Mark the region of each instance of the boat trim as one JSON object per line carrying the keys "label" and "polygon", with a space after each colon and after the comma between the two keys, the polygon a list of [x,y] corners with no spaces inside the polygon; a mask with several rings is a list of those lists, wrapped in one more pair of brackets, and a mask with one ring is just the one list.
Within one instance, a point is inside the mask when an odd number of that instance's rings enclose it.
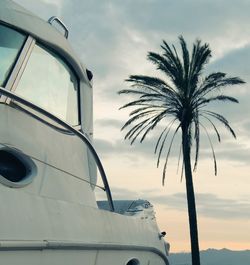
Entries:
{"label": "boat trim", "polygon": [[20,57],[19,57],[16,65],[11,74],[11,76],[10,80],[12,84],[11,85],[11,91],[15,91],[16,88],[21,78],[26,66],[32,52],[35,44],[37,42],[30,36],[28,36],[24,47],[21,52]]}
{"label": "boat trim", "polygon": [[120,251],[144,251],[151,252],[157,255],[163,259],[165,265],[169,265],[167,257],[163,252],[158,249],[154,247],[138,245],[111,244],[103,243],[89,243],[79,242],[57,241],[50,241],[44,240],[42,241],[0,241],[0,251],[19,251],[28,250],[32,251],[39,250],[78,250],[102,250],[106,251],[111,250]]}
{"label": "boat trim", "polygon": [[[29,56],[34,44],[34,40],[31,36],[27,36],[27,37],[20,51],[17,59],[11,71],[6,84],[5,87],[5,88],[9,90],[13,90],[14,89],[17,82],[20,78],[20,71],[22,70],[24,63],[28,61]],[[4,96],[0,98],[1,103],[2,102],[5,102],[7,99],[8,98]]]}
{"label": "boat trim", "polygon": [[[16,109],[23,112],[28,115],[42,123],[48,126],[61,133],[69,135],[74,135],[73,133],[68,130],[63,128],[64,127],[59,127],[57,124],[50,121],[50,122],[42,118],[35,114],[18,104],[16,104],[13,100],[11,103],[11,100],[9,105],[14,107]],[[81,130],[81,126],[79,125],[73,127],[77,130]],[[8,101],[7,103],[9,103]]]}
{"label": "boat trim", "polygon": [[110,211],[114,212],[114,206],[112,197],[111,193],[106,174],[100,159],[92,144],[88,138],[87,134],[83,132],[81,132],[72,127],[71,125],[52,114],[44,109],[36,105],[16,94],[1,87],[0,88],[0,94],[2,94],[7,97],[20,103],[34,110],[57,123],[65,128],[81,139],[86,145],[87,147],[90,151],[93,156],[101,176],[109,205],[110,207]]}

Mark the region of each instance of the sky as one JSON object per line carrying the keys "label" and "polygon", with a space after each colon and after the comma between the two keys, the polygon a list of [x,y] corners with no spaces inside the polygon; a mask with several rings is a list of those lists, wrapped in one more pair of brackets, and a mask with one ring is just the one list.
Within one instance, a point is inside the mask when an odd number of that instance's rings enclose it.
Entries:
{"label": "sky", "polygon": [[240,104],[215,104],[210,107],[227,118],[237,134],[237,139],[232,138],[225,129],[217,124],[222,136],[222,143],[217,143],[216,138],[212,137],[218,165],[218,175],[214,176],[212,154],[204,132],[201,136],[201,150],[198,168],[194,175],[199,232],[200,249],[210,248],[250,249],[250,142],[249,137],[250,121],[249,117],[250,81],[250,0],[181,0],[77,0],[15,0],[17,2],[46,20],[53,15],[59,16],[69,28],[69,40],[82,62],[94,73],[94,131],[95,145],[106,170],[114,199],[146,199],[152,202],[155,208],[157,221],[161,230],[167,233],[166,239],[171,245],[171,252],[189,251],[190,247],[185,187],[185,181],[181,181],[180,172],[177,172],[179,141],[174,142],[173,151],[168,164],[165,187],[162,186],[161,181],[163,162],[157,169],[154,151],[155,142],[164,122],[141,144],[130,145],[129,141],[124,141],[125,132],[121,132],[121,128],[128,118],[129,111],[118,109],[132,98],[116,94],[120,90],[129,87],[125,80],[130,74],[139,74],[163,77],[146,58],[148,51],[162,52],[160,46],[163,40],[178,47],[178,36],[183,35],[189,46],[198,38],[209,44],[212,51],[212,57],[205,72],[222,71],[231,76],[239,76],[247,82],[244,86],[225,87],[225,92],[239,100]]}

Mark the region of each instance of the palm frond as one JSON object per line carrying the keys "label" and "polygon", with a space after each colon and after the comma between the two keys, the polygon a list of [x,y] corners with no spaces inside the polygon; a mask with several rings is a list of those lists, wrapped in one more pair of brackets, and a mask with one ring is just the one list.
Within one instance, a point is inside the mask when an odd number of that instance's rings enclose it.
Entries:
{"label": "palm frond", "polygon": [[200,134],[199,119],[199,115],[198,111],[196,111],[194,117],[194,125],[195,129],[194,129],[195,131],[194,136],[196,145],[195,143],[195,161],[193,171],[195,171],[197,167],[198,161],[199,152],[200,140]]}
{"label": "palm frond", "polygon": [[131,75],[128,79],[124,80],[130,83],[132,83],[132,87],[134,87],[138,86],[140,88],[141,86],[142,90],[146,85],[146,89],[152,89],[150,90],[161,92],[161,93],[174,92],[174,90],[171,85],[168,84],[168,83],[161,79],[160,78],[142,75]]}
{"label": "palm frond", "polygon": [[127,133],[124,138],[125,140],[128,139],[130,140],[136,132],[148,122],[151,118],[152,117],[145,119],[142,121],[133,126]]}
{"label": "palm frond", "polygon": [[210,137],[205,127],[206,126],[203,126],[200,122],[200,124],[203,128],[208,138],[212,152],[214,164],[214,171],[216,177],[217,174],[217,163],[215,154],[212,142]]}
{"label": "palm frond", "polygon": [[[173,125],[175,121],[174,119],[170,124],[169,122],[169,126],[165,128],[168,130],[164,130],[163,136],[164,135],[161,145],[160,144],[160,148],[158,153],[157,162],[157,167],[159,167],[160,160],[164,145],[165,145],[165,142]],[[157,147],[160,142],[160,138],[162,138],[162,135],[161,135],[158,140],[157,143],[155,150],[157,150]]]}
{"label": "palm frond", "polygon": [[166,170],[167,166],[170,153],[172,148],[173,142],[177,133],[181,126],[180,124],[179,124],[176,129],[173,135],[169,146],[168,151],[164,165],[163,172],[162,183],[163,187],[164,185],[166,174]]}
{"label": "palm frond", "polygon": [[136,106],[144,106],[144,104],[148,102],[149,103],[151,103],[151,100],[149,99],[138,99],[140,100],[136,100],[128,103],[119,108],[119,110],[129,107]]}
{"label": "palm frond", "polygon": [[134,137],[129,137],[133,139],[131,141],[131,145],[132,145],[140,134],[148,127],[149,127],[152,121],[150,118],[149,121],[145,124],[144,122],[144,126],[141,127],[135,135],[132,136]]}
{"label": "palm frond", "polygon": [[156,101],[161,101],[159,100],[164,101],[165,101],[167,97],[165,96],[167,95],[164,95],[156,93],[155,94],[151,93],[145,93],[145,94],[140,96],[141,99],[146,99],[144,98],[149,99],[152,101],[154,100]]}
{"label": "palm frond", "polygon": [[176,117],[175,119],[171,120],[168,124],[163,130],[158,138],[158,139],[155,146],[154,152],[156,155],[158,148],[159,144],[164,134],[169,127],[169,126],[173,126],[171,125],[176,121]]}
{"label": "palm frond", "polygon": [[182,183],[184,172],[184,161],[182,161],[182,167],[181,176],[181,180],[180,180]]}
{"label": "palm frond", "polygon": [[183,64],[184,74],[184,80],[185,86],[188,90],[189,88],[189,72],[190,64],[189,51],[188,51],[186,43],[183,37],[184,36],[179,36],[179,40],[181,45],[182,51]]}
{"label": "palm frond", "polygon": [[198,99],[204,96],[213,91],[216,91],[221,88],[227,86],[244,84],[246,82],[241,79],[242,78],[236,77],[226,77],[226,74],[221,72],[215,72],[217,73],[213,73],[207,76],[197,89],[194,95],[194,99]]}
{"label": "palm frond", "polygon": [[208,62],[211,56],[211,51],[208,44],[206,43],[203,45],[201,45],[201,41],[199,40],[198,40],[194,43],[193,48],[192,55],[190,65],[189,80],[191,89],[190,91],[189,98],[193,93],[197,85],[199,78],[204,67]]}
{"label": "palm frond", "polygon": [[159,112],[161,109],[165,109],[164,106],[160,105],[153,104],[149,104],[146,106],[135,109],[129,113],[129,116],[132,116],[136,114],[144,111],[145,110],[155,110],[156,112],[157,108]]}
{"label": "palm frond", "polygon": [[[140,134],[145,130],[146,130],[147,127],[151,127],[152,123],[156,122],[155,121],[155,118],[158,118],[159,119],[160,114],[156,113],[158,114],[156,114],[145,120],[142,121],[144,122],[137,127],[136,125],[136,129],[133,130],[134,129],[132,127],[132,131],[128,137],[129,140],[131,140],[131,145],[132,145]],[[163,114],[164,116],[164,113]],[[156,124],[155,125],[156,127]]]}
{"label": "palm frond", "polygon": [[136,121],[137,120],[149,115],[150,114],[154,114],[152,113],[158,112],[158,110],[152,109],[153,110],[149,110],[138,113],[137,114],[132,116],[123,126],[121,129],[122,130],[123,130],[132,123]]}
{"label": "palm frond", "polygon": [[230,96],[220,95],[218,96],[207,98],[202,98],[197,102],[196,107],[209,103],[215,101],[221,101],[228,102],[239,103],[239,101],[235,98]]}
{"label": "palm frond", "polygon": [[[147,92],[138,90],[132,89],[123,89],[122,91],[121,89],[118,93],[119,95],[122,94],[129,94],[142,95],[147,94],[145,93]],[[156,92],[155,89],[154,91]]]}
{"label": "palm frond", "polygon": [[208,111],[204,110],[203,112],[208,115],[213,117],[220,121],[229,131],[235,139],[236,137],[236,135],[234,131],[229,124],[229,123],[226,118],[225,118],[221,115],[217,113],[210,111]]}
{"label": "palm frond", "polygon": [[156,68],[164,73],[170,78],[173,83],[175,83],[176,77],[176,69],[171,62],[170,62],[165,58],[161,55],[157,53],[153,52],[149,52],[147,56],[148,60],[149,60],[154,64],[156,65]]}
{"label": "palm frond", "polygon": [[179,171],[179,169],[181,156],[182,154],[182,144],[180,144],[179,152],[178,156],[177,169],[177,175]]}
{"label": "palm frond", "polygon": [[[179,85],[183,86],[181,85],[183,85],[184,75],[184,70],[178,54],[176,49],[174,45],[172,45],[172,48],[174,52],[174,57],[170,59],[175,60],[176,66],[176,67],[178,71],[179,77],[178,75]],[[162,54],[168,58],[168,55],[166,53]]]}
{"label": "palm frond", "polygon": [[176,76],[175,80],[179,80],[180,83],[182,83],[183,77],[183,69],[182,64],[179,58],[178,54],[174,45],[172,45],[172,50],[170,47],[166,42],[166,41],[163,40],[163,45],[161,45],[161,47],[164,51],[163,55],[167,60],[167,61],[171,63],[174,68],[176,72]]}
{"label": "palm frond", "polygon": [[146,132],[142,135],[140,142],[144,142],[143,141],[150,130],[154,129],[159,122],[166,116],[167,112],[165,111],[162,112],[154,118],[151,121],[151,126],[147,128],[148,129],[144,131]]}
{"label": "palm frond", "polygon": [[[149,93],[147,90],[157,94],[165,95],[166,101],[169,100],[180,106],[180,98],[178,94],[170,85],[161,79],[148,76],[136,75],[132,75],[134,76],[129,76],[131,77],[125,81],[127,81],[132,83],[131,88],[132,86],[132,89],[128,89],[122,90],[117,94],[139,94],[143,95]],[[140,91],[143,91],[143,94],[140,93]]]}
{"label": "palm frond", "polygon": [[212,126],[217,136],[218,142],[222,141],[221,140],[221,138],[219,132],[216,127],[215,124],[210,120],[212,119],[210,119],[206,116],[202,114],[200,114],[202,117],[209,121],[209,122]]}

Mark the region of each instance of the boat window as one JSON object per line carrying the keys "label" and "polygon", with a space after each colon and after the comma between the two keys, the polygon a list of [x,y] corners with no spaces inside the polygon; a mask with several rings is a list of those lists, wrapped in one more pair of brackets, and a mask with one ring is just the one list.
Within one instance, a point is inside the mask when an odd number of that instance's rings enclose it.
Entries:
{"label": "boat window", "polygon": [[17,57],[23,45],[26,38],[25,36],[18,32],[10,28],[0,24],[0,86],[5,86],[8,77],[13,67]]}
{"label": "boat window", "polygon": [[36,45],[34,48],[15,92],[21,96],[40,106],[63,120],[73,125],[79,125],[78,104],[78,81],[73,72],[59,56],[43,47]]}
{"label": "boat window", "polygon": [[132,258],[134,259],[132,259],[125,264],[127,265],[140,265],[140,263],[138,259]]}
{"label": "boat window", "polygon": [[0,183],[1,183],[10,187],[22,187],[27,185],[30,184],[37,173],[37,169],[34,163],[29,157],[18,151],[12,149],[6,148],[2,148],[1,146],[0,153]]}

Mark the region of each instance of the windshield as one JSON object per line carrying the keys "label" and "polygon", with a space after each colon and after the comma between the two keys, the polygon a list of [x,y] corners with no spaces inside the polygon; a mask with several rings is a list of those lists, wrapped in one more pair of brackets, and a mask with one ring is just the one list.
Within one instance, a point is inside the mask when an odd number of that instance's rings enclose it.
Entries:
{"label": "windshield", "polygon": [[19,82],[16,88],[15,93],[27,99],[55,115],[74,126],[79,125],[78,100],[78,82],[77,78],[73,72],[63,60],[57,55],[55,53],[40,45],[36,44],[30,56],[25,69]]}
{"label": "windshield", "polygon": [[16,31],[5,26],[4,25],[0,25],[0,86],[5,86],[9,75],[13,67],[17,57],[20,51],[25,40],[25,36]]}

